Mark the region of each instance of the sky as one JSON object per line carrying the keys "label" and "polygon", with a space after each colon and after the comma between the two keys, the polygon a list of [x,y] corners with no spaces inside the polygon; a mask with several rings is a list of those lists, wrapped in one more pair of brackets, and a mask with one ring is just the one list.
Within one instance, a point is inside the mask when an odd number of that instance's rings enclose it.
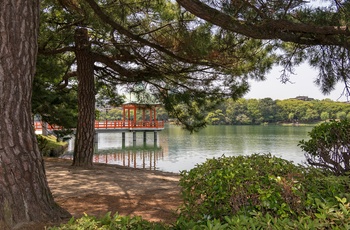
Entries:
{"label": "sky", "polygon": [[[348,101],[347,97],[342,94],[344,87],[341,83],[338,83],[335,89],[328,95],[323,95],[321,91],[317,85],[312,82],[317,78],[318,72],[307,64],[306,63],[295,68],[295,75],[291,75],[291,81],[295,84],[288,83],[284,84],[280,82],[279,77],[281,74],[280,72],[282,68],[280,67],[275,67],[267,76],[265,81],[256,82],[252,80],[249,82],[251,86],[250,91],[243,97],[248,99],[253,98],[259,99],[269,97],[275,100],[278,99],[283,99],[294,98],[298,96],[307,96],[311,98],[318,99],[322,100],[328,98],[334,101]],[[329,2],[316,1],[308,3],[318,6],[327,6]]]}
{"label": "sky", "polygon": [[307,64],[303,64],[298,67],[296,67],[294,71],[295,75],[291,75],[291,83],[284,84],[280,82],[279,77],[281,74],[281,67],[274,67],[267,76],[265,81],[258,82],[250,79],[250,91],[243,98],[251,99],[253,98],[258,99],[265,98],[269,97],[275,100],[278,99],[285,99],[294,98],[298,96],[307,96],[311,98],[318,99],[322,100],[328,98],[334,101],[347,101],[346,97],[341,95],[343,91],[343,85],[339,82],[335,89],[328,95],[323,95],[321,91],[317,85],[312,82],[317,78],[318,72]]}

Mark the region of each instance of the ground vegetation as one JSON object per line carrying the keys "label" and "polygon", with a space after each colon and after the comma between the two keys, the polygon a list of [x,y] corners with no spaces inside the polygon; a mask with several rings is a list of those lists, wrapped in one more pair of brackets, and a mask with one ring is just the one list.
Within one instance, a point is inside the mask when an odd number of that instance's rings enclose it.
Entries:
{"label": "ground vegetation", "polygon": [[68,146],[68,143],[63,141],[61,141],[54,135],[37,135],[36,139],[37,138],[39,150],[44,157],[59,157],[64,154],[67,150]]}
{"label": "ground vegetation", "polygon": [[337,175],[348,175],[350,168],[350,121],[347,119],[341,119],[337,121],[333,120],[329,122],[325,122],[313,128],[309,135],[310,139],[300,141],[300,146],[305,153],[305,156],[308,163],[313,166],[324,170],[329,171]]}

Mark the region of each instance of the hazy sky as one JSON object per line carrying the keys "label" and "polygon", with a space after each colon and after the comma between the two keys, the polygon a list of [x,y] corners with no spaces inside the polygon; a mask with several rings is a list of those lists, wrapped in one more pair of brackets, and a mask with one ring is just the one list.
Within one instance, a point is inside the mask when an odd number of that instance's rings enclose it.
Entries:
{"label": "hazy sky", "polygon": [[[291,76],[291,81],[295,84],[287,83],[285,84],[281,83],[279,79],[281,67],[277,67],[272,70],[267,76],[267,80],[260,82],[250,81],[251,88],[249,93],[245,95],[245,98],[257,98],[257,99],[269,97],[273,99],[284,99],[293,98],[297,96],[306,96],[317,99],[322,99],[329,98],[335,101],[347,101],[346,96],[341,95],[343,91],[344,87],[340,82],[335,89],[328,95],[323,95],[318,87],[313,82],[317,77],[318,72],[307,64],[304,64],[294,69],[296,74]],[[313,5],[318,6],[324,5],[325,6],[329,5],[329,2],[324,2],[320,1],[312,1],[308,3]]]}
{"label": "hazy sky", "polygon": [[[249,93],[244,96],[246,98],[257,98],[257,99],[269,97],[273,99],[284,99],[293,98],[297,96],[306,96],[317,99],[322,99],[329,98],[335,101],[347,101],[346,96],[342,95],[343,90],[344,86],[342,84],[338,84],[335,90],[328,95],[323,95],[320,90],[318,86],[313,83],[317,76],[317,70],[313,69],[308,64],[304,64],[294,69],[296,74],[291,76],[291,81],[295,84],[287,83],[285,84],[281,83],[279,79],[281,67],[277,67],[272,70],[267,76],[267,80],[260,82],[250,81],[251,88]],[[316,1],[309,1],[308,5],[309,4],[315,6],[329,6],[330,2],[326,2],[321,0]]]}
{"label": "hazy sky", "polygon": [[328,95],[323,95],[320,90],[318,86],[313,83],[317,76],[317,70],[313,69],[306,64],[300,66],[295,68],[295,75],[291,75],[291,81],[295,84],[287,83],[285,84],[281,83],[279,79],[281,67],[275,67],[267,76],[267,80],[258,82],[250,80],[251,89],[249,93],[244,96],[244,98],[254,98],[259,99],[269,97],[275,100],[278,99],[283,99],[294,98],[297,96],[307,96],[311,98],[320,99],[330,98],[335,101],[345,101],[347,100],[345,96],[341,96],[343,89],[343,85],[338,84],[335,90]]}

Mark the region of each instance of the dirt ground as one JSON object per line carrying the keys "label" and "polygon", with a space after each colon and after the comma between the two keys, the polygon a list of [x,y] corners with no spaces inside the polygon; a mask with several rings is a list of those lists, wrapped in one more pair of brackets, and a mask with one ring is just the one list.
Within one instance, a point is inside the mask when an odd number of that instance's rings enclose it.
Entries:
{"label": "dirt ground", "polygon": [[101,164],[99,163],[94,165],[93,169],[78,169],[71,167],[71,160],[52,158],[45,158],[46,173],[49,185],[56,202],[71,213],[75,217],[80,217],[85,213],[89,215],[99,216],[103,215],[109,211],[113,214],[117,212],[121,215],[141,216],[146,220],[170,223],[176,219],[177,210],[181,203],[179,181],[179,174],[130,168],[121,166]]}

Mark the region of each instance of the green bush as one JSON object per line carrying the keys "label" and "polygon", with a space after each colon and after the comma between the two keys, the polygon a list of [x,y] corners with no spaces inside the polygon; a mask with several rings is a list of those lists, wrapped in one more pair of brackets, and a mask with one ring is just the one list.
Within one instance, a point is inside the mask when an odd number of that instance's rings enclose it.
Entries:
{"label": "green bush", "polygon": [[181,172],[180,184],[182,187],[182,196],[184,200],[184,204],[181,208],[181,216],[186,219],[193,219],[197,220],[210,219],[222,219],[226,216],[239,215],[251,215],[255,213],[269,213],[273,216],[279,217],[298,216],[304,209],[304,205],[307,198],[305,186],[306,176],[306,170],[304,167],[295,165],[291,162],[276,157],[272,157],[270,154],[262,155],[255,154],[250,156],[224,157],[211,159],[189,171],[185,171]]}
{"label": "green bush", "polygon": [[323,123],[313,128],[311,132],[309,132],[310,139],[307,141],[304,140],[300,141],[299,145],[304,152],[307,162],[311,165],[322,169],[327,171],[331,171],[337,175],[345,175],[350,169],[350,121],[345,119],[338,121],[332,121]]}
{"label": "green bush", "polygon": [[156,230],[167,229],[167,226],[161,223],[157,223],[151,222],[144,220],[140,217],[137,216],[133,217],[126,216],[122,216],[116,213],[113,217],[110,212],[108,212],[105,216],[101,218],[97,218],[93,216],[84,215],[84,216],[78,219],[71,218],[71,220],[66,224],[62,224],[61,226],[48,228],[50,230],[111,230],[109,229],[118,230],[131,230],[135,229],[142,230]]}
{"label": "green bush", "polygon": [[98,218],[86,215],[81,218],[77,219],[72,218],[67,224],[62,224],[61,226],[48,228],[50,230],[108,230],[112,229],[117,230],[173,230],[224,230],[229,229],[233,230],[240,229],[266,229],[273,230],[288,229],[292,230],[296,229],[300,230],[307,229],[319,230],[328,229],[350,229],[350,205],[345,198],[337,198],[337,204],[329,207],[319,200],[317,202],[317,211],[311,216],[302,214],[295,219],[287,218],[277,218],[268,214],[263,214],[259,213],[252,216],[241,215],[227,216],[221,219],[215,219],[202,221],[188,220],[181,217],[172,225],[167,225],[160,223],[151,222],[144,220],[140,217],[121,216],[116,214],[112,217],[109,212],[103,218]]}
{"label": "green bush", "polygon": [[266,215],[258,214],[252,218],[241,215],[230,217],[225,217],[225,222],[227,225],[227,229],[272,229],[270,230],[279,229],[289,229],[293,230],[296,229],[300,230],[305,229],[317,229],[321,230],[326,229],[349,229],[350,225],[350,205],[344,197],[343,199],[337,198],[337,204],[330,206],[326,205],[320,201],[318,201],[318,207],[316,211],[313,216],[302,214],[295,219],[287,218],[276,218],[267,213]]}
{"label": "green bush", "polygon": [[57,157],[61,155],[67,150],[68,146],[69,145],[65,142],[62,142],[58,141],[56,137],[52,135],[46,136],[40,135],[36,135],[39,149],[42,155],[46,157]]}
{"label": "green bush", "polygon": [[294,219],[286,218],[277,218],[268,214],[259,214],[253,217],[249,217],[244,215],[237,215],[229,217],[225,216],[223,220],[213,219],[215,220],[210,220],[200,223],[195,223],[192,221],[181,221],[181,225],[176,225],[182,227],[177,229],[210,230],[214,229],[219,230],[224,230],[229,229],[234,230],[238,229],[242,230],[247,229],[261,229],[278,230],[282,229],[287,230],[294,230],[296,229],[301,230],[306,229],[304,230],[342,229],[350,229],[350,206],[346,199],[342,199],[338,198],[338,204],[333,206],[326,206],[321,202],[314,218],[310,216],[303,214]]}
{"label": "green bush", "polygon": [[311,214],[317,211],[317,200],[322,200],[323,203],[332,206],[338,203],[336,197],[342,197],[346,198],[350,200],[350,178],[347,176],[335,176],[330,173],[326,174],[319,170],[314,168],[308,168],[307,178],[305,186],[307,194],[307,198],[304,206],[305,212],[310,212]]}

